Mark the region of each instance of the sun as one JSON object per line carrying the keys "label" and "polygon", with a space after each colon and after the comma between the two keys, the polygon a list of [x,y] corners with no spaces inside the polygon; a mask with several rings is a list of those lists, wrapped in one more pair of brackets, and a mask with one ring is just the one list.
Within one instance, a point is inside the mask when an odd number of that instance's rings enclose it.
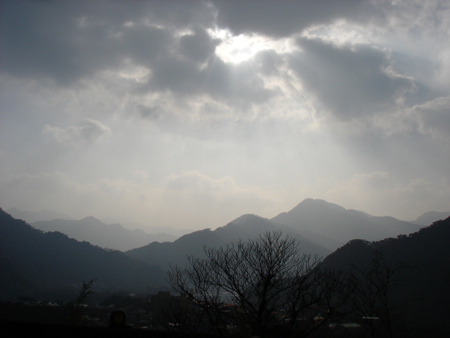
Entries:
{"label": "sun", "polygon": [[290,38],[285,38],[276,40],[265,36],[254,34],[249,35],[241,34],[236,36],[231,34],[228,30],[209,30],[208,32],[211,37],[218,39],[222,41],[216,48],[215,54],[225,62],[237,64],[249,60],[257,53],[264,50],[275,50],[279,53],[283,53],[290,52],[295,49],[294,45]]}

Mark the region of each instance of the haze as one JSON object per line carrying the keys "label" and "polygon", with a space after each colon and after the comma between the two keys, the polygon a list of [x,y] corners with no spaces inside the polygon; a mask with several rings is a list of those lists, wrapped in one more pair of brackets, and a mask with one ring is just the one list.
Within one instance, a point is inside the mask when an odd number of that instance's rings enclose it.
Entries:
{"label": "haze", "polygon": [[413,220],[428,210],[447,211],[450,207],[450,1],[346,1],[322,0],[316,1],[6,1],[0,3],[1,38],[0,53],[0,205],[2,209],[54,210],[78,219],[92,214],[102,220],[138,222],[145,225],[197,229],[219,227],[247,212],[269,218],[292,208],[306,198],[320,199],[379,216],[389,215],[404,220]]}

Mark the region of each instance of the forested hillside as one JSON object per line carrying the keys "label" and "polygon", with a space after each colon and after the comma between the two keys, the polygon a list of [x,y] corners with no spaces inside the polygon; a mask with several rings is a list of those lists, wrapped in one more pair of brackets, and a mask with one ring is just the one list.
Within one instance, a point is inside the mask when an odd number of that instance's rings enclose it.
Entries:
{"label": "forested hillside", "polygon": [[87,242],[80,242],[58,232],[45,233],[32,227],[23,221],[15,219],[0,209],[0,251],[2,278],[2,287],[0,291],[0,297],[9,297],[20,294],[32,293],[41,290],[79,285],[83,281],[96,280],[96,286],[104,289],[117,290],[143,290],[147,286],[159,284],[164,282],[164,273],[159,267],[146,264],[135,260],[118,251],[102,249]]}
{"label": "forested hillside", "polygon": [[415,233],[408,235],[401,235],[396,238],[389,238],[381,241],[373,242],[362,240],[353,240],[331,254],[324,261],[322,266],[347,271],[354,267],[365,270],[370,266],[373,255],[375,251],[381,252],[389,263],[394,265],[403,264],[408,267],[399,272],[396,282],[399,287],[395,295],[408,303],[404,310],[415,320],[426,321],[447,321],[450,315],[448,304],[450,304],[450,217],[422,229]]}

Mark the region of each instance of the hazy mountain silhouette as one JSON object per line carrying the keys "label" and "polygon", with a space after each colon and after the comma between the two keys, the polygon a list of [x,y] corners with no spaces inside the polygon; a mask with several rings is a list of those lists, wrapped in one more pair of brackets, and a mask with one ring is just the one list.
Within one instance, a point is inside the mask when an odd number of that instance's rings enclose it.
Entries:
{"label": "hazy mountain silhouette", "polygon": [[267,219],[254,215],[247,214],[239,217],[225,226],[216,229],[215,233],[227,243],[236,242],[240,239],[254,238],[267,231],[281,231],[286,235],[296,238],[300,243],[301,250],[306,253],[310,253],[324,255],[330,253],[330,250],[302,236],[294,229],[288,226],[281,224],[277,224],[268,219]]}
{"label": "hazy mountain silhouette", "polygon": [[448,212],[442,212],[430,211],[425,213],[419,217],[414,221],[410,221],[412,223],[425,226],[431,224],[436,221],[439,220],[443,220],[449,217],[450,215],[450,211]]}
{"label": "hazy mountain silhouette", "polygon": [[193,254],[198,257],[204,257],[203,246],[222,246],[229,243],[236,242],[241,239],[253,238],[266,231],[276,231],[281,230],[284,234],[288,234],[299,240],[303,251],[309,253],[327,254],[353,239],[362,239],[371,241],[380,240],[391,237],[395,237],[401,234],[409,234],[418,230],[423,226],[387,216],[383,217],[372,216],[362,211],[348,210],[338,205],[321,200],[306,199],[289,212],[282,213],[270,220],[254,215],[243,215],[228,224],[213,231],[208,229],[188,234],[171,243],[151,243],[143,247],[128,251],[125,253],[137,259],[153,264],[159,264],[165,269],[171,264],[186,264],[186,255]]}
{"label": "hazy mountain silhouette", "polygon": [[107,225],[91,216],[82,219],[78,221],[57,219],[50,221],[35,222],[31,224],[34,228],[44,231],[58,231],[65,234],[71,238],[81,241],[86,241],[104,248],[114,249],[124,251],[140,247],[155,241],[161,242],[172,241],[178,237],[163,233],[153,235],[147,233],[140,229],[132,230],[126,229],[119,224],[111,224]]}
{"label": "hazy mountain silhouette", "polygon": [[197,257],[204,257],[203,252],[203,246],[207,245],[211,247],[218,247],[225,244],[214,232],[209,229],[204,229],[183,236],[171,243],[169,242],[161,243],[157,242],[153,242],[143,247],[131,250],[125,252],[125,254],[131,257],[150,264],[157,264],[164,270],[168,269],[170,265],[177,265],[184,266],[187,262],[186,256],[191,254]]}
{"label": "hazy mountain silhouette", "polygon": [[363,269],[369,265],[374,249],[382,252],[388,260],[405,263],[414,268],[404,270],[399,276],[397,283],[406,286],[395,294],[405,300],[413,300],[406,309],[407,313],[415,319],[425,321],[434,321],[439,320],[445,323],[450,315],[449,305],[450,301],[450,217],[444,220],[438,221],[427,227],[421,229],[417,232],[409,235],[401,235],[396,238],[389,238],[381,241],[371,242],[360,240],[353,240],[326,257],[323,263],[323,267],[328,267],[347,270],[353,265]]}
{"label": "hazy mountain silhouette", "polygon": [[289,226],[293,228],[303,236],[332,250],[334,250],[352,239],[380,240],[389,237],[395,237],[400,234],[408,234],[418,230],[421,226],[409,222],[401,221],[392,217],[380,217],[372,216],[360,211],[352,210],[348,210],[338,205],[321,200],[306,199],[288,212],[282,213],[271,219],[273,222]]}
{"label": "hazy mountain silhouette", "polygon": [[151,243],[141,248],[133,249],[125,253],[131,257],[141,260],[150,264],[158,264],[164,269],[169,268],[169,265],[185,265],[187,262],[186,255],[193,255],[200,258],[205,257],[203,249],[204,246],[213,247],[225,246],[227,244],[235,243],[240,239],[245,240],[251,238],[255,238],[266,231],[277,231],[281,230],[285,235],[290,235],[300,241],[300,245],[303,252],[308,253],[318,254],[322,256],[331,252],[323,247],[314,243],[298,234],[295,230],[287,226],[276,224],[267,219],[254,215],[243,215],[230,223],[213,231],[209,229],[194,232],[183,236],[172,243]]}
{"label": "hazy mountain silhouette", "polygon": [[[328,250],[322,252],[334,250],[348,241],[357,238],[369,240],[379,240],[389,237],[394,237],[400,234],[408,234],[417,230],[421,227],[448,216],[450,212],[443,213],[429,212],[421,216],[415,221],[409,222],[401,221],[392,217],[376,217],[361,211],[348,210],[338,205],[321,200],[306,199],[291,210],[280,214],[270,220],[277,224],[277,229],[288,226],[283,230],[289,233],[293,231],[305,244],[310,242],[317,243]],[[173,241],[182,235],[192,233],[187,229],[178,229],[159,227],[151,227],[153,235],[140,229],[130,230],[116,223],[107,225],[91,216],[78,221],[63,219],[69,217],[64,215],[55,219],[30,223],[33,226],[44,231],[59,231],[66,234],[70,237],[104,247],[125,251],[141,247],[153,242],[160,242]],[[32,212],[20,211],[11,207],[14,216],[27,220],[39,218],[50,218],[62,215],[52,211]],[[240,222],[239,218],[231,222],[236,224]],[[133,227],[139,226],[144,227],[142,223]],[[242,215],[243,219],[250,215]],[[225,232],[221,236],[228,236]],[[231,241],[237,241],[234,237]],[[230,241],[223,238],[225,242]]]}
{"label": "hazy mountain silhouette", "polygon": [[9,214],[14,218],[23,220],[29,224],[40,221],[50,221],[55,219],[72,220],[74,219],[62,213],[50,210],[31,211],[19,210],[15,208],[11,208],[4,211]]}
{"label": "hazy mountain silhouette", "polygon": [[149,234],[160,234],[162,233],[172,235],[174,238],[169,241],[172,241],[184,235],[197,231],[196,229],[182,228],[177,228],[165,226],[150,225],[140,222],[125,220],[117,221],[111,218],[102,218],[102,220],[105,224],[109,224],[120,223],[124,228],[129,229],[144,229],[145,232]]}
{"label": "hazy mountain silhouette", "polygon": [[[135,290],[141,290],[150,285],[164,283],[164,274],[159,267],[151,266],[133,259],[118,251],[106,250],[86,242],[80,242],[58,232],[43,233],[21,220],[16,220],[0,209],[0,270],[10,275],[0,279],[2,283],[0,290],[2,297],[11,297],[16,295],[25,288],[36,290],[59,288],[70,285],[78,285],[83,281],[97,279],[96,286],[112,289]],[[10,285],[16,280],[19,285]],[[32,284],[27,282],[32,280]]]}

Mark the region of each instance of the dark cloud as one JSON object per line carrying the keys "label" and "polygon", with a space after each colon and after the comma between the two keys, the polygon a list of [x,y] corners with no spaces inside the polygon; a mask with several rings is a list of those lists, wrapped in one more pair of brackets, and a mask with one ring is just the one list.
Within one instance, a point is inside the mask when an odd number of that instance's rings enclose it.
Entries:
{"label": "dark cloud", "polygon": [[151,63],[152,75],[148,82],[138,87],[137,91],[141,93],[170,91],[180,96],[203,95],[208,95],[215,100],[226,103],[230,106],[245,109],[249,107],[252,103],[262,103],[277,95],[277,91],[272,89],[265,88],[265,84],[257,72],[258,68],[252,62],[244,62],[240,64],[228,64],[217,58],[210,58],[204,68],[199,69],[195,62],[181,58],[175,55],[164,58],[158,59]]}
{"label": "dark cloud", "polygon": [[247,0],[249,1],[213,1],[214,6],[218,9],[218,15],[217,19],[219,26],[229,28],[233,33],[237,35],[245,33],[257,33],[268,36],[277,37],[289,36],[295,33],[301,32],[305,28],[311,25],[357,15],[361,7],[370,5],[367,1],[357,0],[348,0],[344,1],[326,0],[310,1],[308,0],[296,1]]}
{"label": "dark cloud", "polygon": [[[231,65],[214,58],[214,51],[220,41],[210,37],[205,28],[210,24],[212,9],[206,2],[199,1],[189,2],[189,6],[183,1],[153,2],[138,3],[133,6],[127,6],[120,2],[112,2],[111,7],[105,6],[111,2],[86,2],[76,5],[72,2],[31,2],[23,1],[16,8],[11,1],[2,6],[8,14],[2,25],[4,34],[2,42],[2,70],[14,76],[36,79],[50,78],[60,85],[71,86],[80,79],[90,79],[100,71],[120,69],[127,60],[138,66],[142,66],[151,70],[151,76],[147,84],[140,87],[141,91],[163,92],[167,91],[183,96],[187,95],[208,94],[213,98],[239,105],[264,101],[272,96],[272,92],[264,88],[264,84],[249,64]],[[179,30],[186,30],[187,34],[179,37]]]}
{"label": "dark cloud", "polygon": [[164,58],[160,58],[151,63],[152,75],[149,81],[149,90],[163,91],[167,90],[178,94],[187,95],[198,92],[200,83],[199,77],[200,73],[194,63],[181,58],[176,55],[166,55]]}
{"label": "dark cloud", "polygon": [[183,1],[155,1],[135,2],[131,5],[120,1],[19,1],[3,1],[1,5],[1,70],[13,75],[28,78],[46,77],[54,80],[60,84],[68,85],[81,78],[95,74],[98,70],[107,69],[115,66],[130,54],[141,61],[157,56],[159,50],[169,42],[168,33],[155,27],[163,25],[169,30],[189,28],[195,18],[195,24],[207,24],[208,18],[205,3],[197,1],[187,3]]}
{"label": "dark cloud", "polygon": [[214,52],[216,47],[221,41],[217,39],[213,39],[209,36],[205,30],[196,28],[194,34],[184,35],[180,40],[180,50],[182,55],[196,62],[201,63],[205,62]]}
{"label": "dark cloud", "polygon": [[167,56],[169,52],[170,46],[173,42],[173,38],[171,32],[165,29],[140,24],[132,27],[125,27],[121,32],[124,36],[119,37],[116,42],[116,53],[122,54],[120,56],[130,58],[138,64],[140,64],[151,67],[152,63],[159,59],[164,60]]}
{"label": "dark cloud", "polygon": [[[244,107],[254,103],[264,102],[277,94],[272,90],[266,89],[263,81],[259,75],[259,70],[267,73],[275,71],[275,65],[279,60],[274,52],[260,53],[260,64],[255,64],[251,61],[234,64],[227,63],[215,56],[214,51],[218,43],[217,39],[213,39],[202,29],[196,28],[195,33],[182,36],[179,40],[172,36],[168,36],[165,31],[155,32],[160,38],[156,38],[153,45],[149,42],[136,48],[134,52],[130,51],[129,56],[137,63],[150,68],[152,72],[148,82],[138,88],[140,93],[169,91],[181,96],[198,95],[208,95],[212,98],[234,106]],[[142,40],[136,38],[136,42]]]}
{"label": "dark cloud", "polygon": [[214,98],[225,101],[232,106],[243,103],[258,103],[265,102],[277,93],[273,90],[266,89],[263,81],[258,74],[255,65],[250,62],[244,62],[236,65],[230,64],[225,64],[221,59],[216,59],[210,63],[208,69],[203,70],[205,89]]}
{"label": "dark cloud", "polygon": [[396,104],[396,100],[407,91],[413,90],[414,86],[410,78],[396,74],[392,71],[390,62],[385,51],[366,45],[346,46],[338,47],[319,40],[299,39],[299,44],[303,51],[291,56],[290,65],[296,73],[307,91],[315,95],[322,104],[337,117],[342,120],[350,120],[359,116],[370,115],[382,112]]}
{"label": "dark cloud", "polygon": [[70,41],[75,29],[75,21],[69,19],[67,13],[57,11],[59,6],[48,2],[35,2],[30,1],[16,2],[3,2],[1,7],[3,13],[1,18],[2,38],[2,60],[1,64],[2,70],[15,75],[30,77],[40,76],[44,75],[66,81],[70,78],[78,77],[82,70],[75,62],[76,50]]}
{"label": "dark cloud", "polygon": [[149,107],[142,105],[138,105],[137,108],[139,113],[142,118],[147,119],[154,120],[159,118],[161,114],[162,109],[158,106],[153,106]]}

